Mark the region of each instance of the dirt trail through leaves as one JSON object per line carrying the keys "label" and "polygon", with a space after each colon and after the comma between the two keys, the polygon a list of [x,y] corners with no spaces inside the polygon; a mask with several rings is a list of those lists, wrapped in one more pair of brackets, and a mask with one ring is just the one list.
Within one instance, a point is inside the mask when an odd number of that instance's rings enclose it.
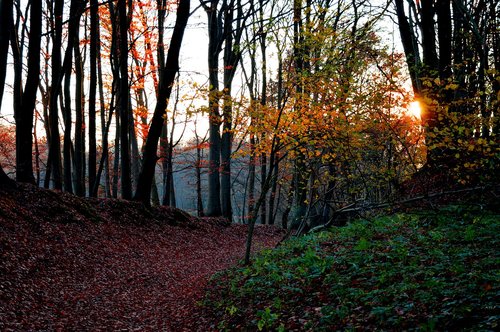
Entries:
{"label": "dirt trail through leaves", "polygon": [[[0,330],[99,330],[206,331],[210,327],[196,315],[196,301],[200,300],[208,278],[214,273],[235,264],[243,257],[246,229],[244,225],[223,225],[222,221],[192,219],[177,210],[161,209],[155,212],[148,211],[137,205],[116,201],[83,200],[69,196],[26,188],[10,193],[0,192]],[[257,227],[255,242],[257,248],[274,246],[281,236],[281,232],[272,227]]]}

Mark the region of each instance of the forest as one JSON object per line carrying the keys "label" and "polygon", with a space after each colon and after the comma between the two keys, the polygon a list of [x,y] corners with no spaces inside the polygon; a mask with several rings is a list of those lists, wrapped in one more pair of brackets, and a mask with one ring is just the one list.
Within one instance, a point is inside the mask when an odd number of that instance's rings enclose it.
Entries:
{"label": "forest", "polygon": [[[498,327],[500,194],[500,0],[69,0],[0,0],[0,272],[0,329],[29,330],[47,329],[238,330],[457,330],[493,330]],[[58,295],[50,280],[58,280],[65,295]],[[76,276],[75,271],[91,265],[95,271]],[[140,303],[147,303],[148,312],[141,312]]]}

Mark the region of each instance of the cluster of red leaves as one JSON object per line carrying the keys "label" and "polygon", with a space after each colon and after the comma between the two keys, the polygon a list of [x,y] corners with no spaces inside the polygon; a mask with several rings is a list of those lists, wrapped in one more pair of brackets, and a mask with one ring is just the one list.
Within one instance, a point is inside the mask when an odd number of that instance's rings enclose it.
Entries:
{"label": "cluster of red leaves", "polygon": [[[0,330],[155,330],[178,331],[205,330],[203,320],[196,318],[196,302],[201,299],[208,279],[212,274],[235,264],[243,257],[246,234],[246,225],[225,224],[217,220],[193,218],[178,209],[166,208],[147,209],[138,204],[116,200],[81,199],[71,195],[57,193],[28,186],[19,186],[13,190],[0,190]],[[274,246],[283,234],[279,230],[269,227],[257,227],[254,239],[257,248]]]}

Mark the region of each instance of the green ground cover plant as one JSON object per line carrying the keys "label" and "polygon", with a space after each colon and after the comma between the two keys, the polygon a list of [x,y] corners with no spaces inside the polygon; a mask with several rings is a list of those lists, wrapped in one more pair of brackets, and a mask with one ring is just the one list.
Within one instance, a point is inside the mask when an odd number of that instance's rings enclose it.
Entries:
{"label": "green ground cover plant", "polygon": [[474,207],[451,206],[434,211],[395,214],[368,220],[359,220],[342,227],[293,239],[284,243],[277,249],[265,251],[255,258],[252,265],[233,269],[217,274],[212,280],[210,290],[202,303],[217,329],[224,330],[244,329],[257,330],[304,330],[321,331],[358,329],[371,330],[494,330],[498,328],[500,314],[498,299],[500,294],[499,279],[500,263],[499,247],[500,216]]}

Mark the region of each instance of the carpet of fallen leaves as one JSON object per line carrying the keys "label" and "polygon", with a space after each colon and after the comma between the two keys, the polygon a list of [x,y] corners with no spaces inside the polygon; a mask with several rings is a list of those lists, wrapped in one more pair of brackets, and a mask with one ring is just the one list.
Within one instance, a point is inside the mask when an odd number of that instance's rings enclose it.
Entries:
{"label": "carpet of fallen leaves", "polygon": [[[222,220],[194,218],[179,210],[165,207],[148,209],[139,204],[117,200],[82,199],[68,194],[63,194],[26,185],[18,185],[14,190],[0,189],[0,330],[103,330],[206,331],[207,324],[198,316],[196,302],[202,298],[209,277],[216,272],[236,264],[243,257],[246,232],[246,225],[228,224]],[[256,228],[254,248],[272,247],[284,235],[274,227],[262,226]]]}

